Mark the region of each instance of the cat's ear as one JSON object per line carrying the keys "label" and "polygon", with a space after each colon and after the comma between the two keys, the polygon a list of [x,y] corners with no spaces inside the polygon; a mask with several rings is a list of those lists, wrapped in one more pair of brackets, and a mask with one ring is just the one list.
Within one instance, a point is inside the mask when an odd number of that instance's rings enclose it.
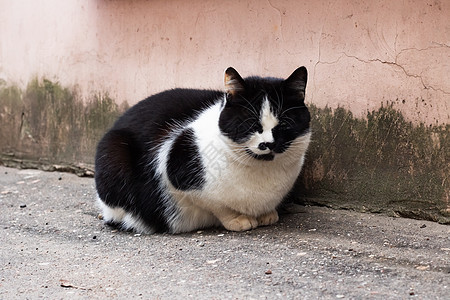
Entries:
{"label": "cat's ear", "polygon": [[225,89],[226,93],[231,95],[234,96],[239,92],[244,90],[244,81],[237,71],[234,68],[230,67],[228,68],[227,68],[224,75],[224,79]]}
{"label": "cat's ear", "polygon": [[303,66],[295,70],[284,82],[287,88],[297,91],[301,95],[304,99],[307,80],[307,69]]}

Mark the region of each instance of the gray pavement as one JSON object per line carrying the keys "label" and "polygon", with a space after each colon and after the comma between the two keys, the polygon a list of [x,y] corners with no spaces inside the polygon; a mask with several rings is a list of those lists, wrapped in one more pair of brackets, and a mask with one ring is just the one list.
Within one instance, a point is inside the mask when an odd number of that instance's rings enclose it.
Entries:
{"label": "gray pavement", "polygon": [[228,232],[222,229],[209,229],[182,235],[157,234],[153,235],[139,235],[127,232],[119,232],[103,225],[94,203],[95,195],[93,178],[80,178],[72,174],[31,170],[19,170],[0,167],[0,299],[74,299],[78,298],[145,299],[358,299],[450,299],[450,227],[430,222],[335,210],[317,207],[306,207],[302,213],[282,215],[279,224],[242,233]]}

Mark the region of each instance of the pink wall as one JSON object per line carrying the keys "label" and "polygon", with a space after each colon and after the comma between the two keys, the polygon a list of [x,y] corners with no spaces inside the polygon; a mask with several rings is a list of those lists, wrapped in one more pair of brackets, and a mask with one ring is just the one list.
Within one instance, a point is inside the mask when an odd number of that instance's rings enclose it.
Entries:
{"label": "pink wall", "polygon": [[228,66],[234,66],[242,75],[287,76],[298,66],[305,65],[309,70],[308,102],[323,106],[348,108],[358,117],[391,101],[410,121],[436,125],[450,124],[450,1],[393,1],[389,0],[369,1],[293,1],[275,0],[265,1],[163,0],[143,1],[69,0],[0,0],[0,79],[24,86],[35,76],[43,76],[66,85],[77,85],[84,95],[97,92],[108,92],[110,96],[120,102],[125,100],[132,104],[152,93],[176,86],[191,87],[221,88],[223,72]]}

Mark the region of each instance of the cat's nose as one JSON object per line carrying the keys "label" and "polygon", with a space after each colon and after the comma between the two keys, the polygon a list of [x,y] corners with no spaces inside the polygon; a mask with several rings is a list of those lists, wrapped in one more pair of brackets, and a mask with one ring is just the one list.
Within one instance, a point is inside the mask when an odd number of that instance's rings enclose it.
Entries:
{"label": "cat's nose", "polygon": [[275,143],[273,142],[263,142],[258,145],[258,149],[264,151],[262,150],[266,150],[268,147],[268,149],[273,150],[275,146]]}

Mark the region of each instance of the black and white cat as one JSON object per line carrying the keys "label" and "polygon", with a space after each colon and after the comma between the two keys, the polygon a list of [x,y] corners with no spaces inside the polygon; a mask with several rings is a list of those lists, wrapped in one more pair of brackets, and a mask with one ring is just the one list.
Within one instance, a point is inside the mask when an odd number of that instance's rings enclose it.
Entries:
{"label": "black and white cat", "polygon": [[278,222],[277,207],[292,188],[301,170],[310,140],[310,114],[304,102],[307,74],[306,67],[300,67],[288,79],[250,77],[243,79],[234,68],[228,68],[225,72],[225,92],[208,90],[174,89],[157,94],[138,103],[127,111],[105,135],[99,143],[96,155],[95,181],[100,204],[105,222],[125,229],[144,233],[165,232],[176,233],[187,232],[201,228],[221,225],[231,231],[242,231]]}

